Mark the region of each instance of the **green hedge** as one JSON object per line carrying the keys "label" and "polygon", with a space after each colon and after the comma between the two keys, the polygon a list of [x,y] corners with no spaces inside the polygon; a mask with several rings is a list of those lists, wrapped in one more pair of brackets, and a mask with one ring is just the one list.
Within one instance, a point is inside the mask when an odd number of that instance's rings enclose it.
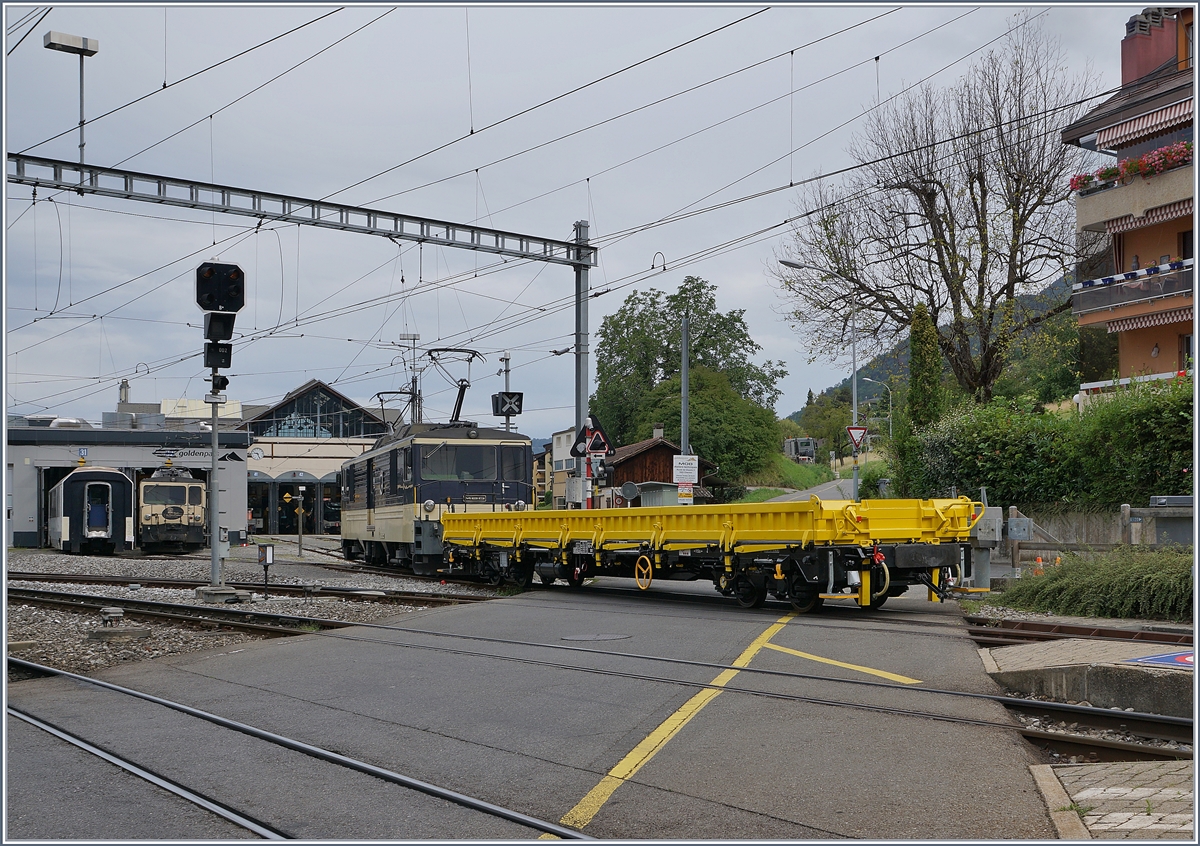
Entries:
{"label": "green hedge", "polygon": [[1194,411],[1191,379],[1147,383],[1092,398],[1082,413],[1044,413],[1008,400],[957,408],[932,425],[898,438],[888,461],[898,495],[922,497],[949,495],[952,489],[976,497],[980,486],[986,486],[990,503],[1033,506],[1060,503],[1084,506],[1148,505],[1151,496],[1191,494]]}
{"label": "green hedge", "polygon": [[1190,548],[1161,549],[1148,551],[1126,546],[1105,554],[1068,554],[1060,565],[1048,567],[1043,575],[1013,580],[1004,592],[987,602],[1014,608],[1076,616],[1173,620],[1191,620],[1193,612],[1193,558]]}

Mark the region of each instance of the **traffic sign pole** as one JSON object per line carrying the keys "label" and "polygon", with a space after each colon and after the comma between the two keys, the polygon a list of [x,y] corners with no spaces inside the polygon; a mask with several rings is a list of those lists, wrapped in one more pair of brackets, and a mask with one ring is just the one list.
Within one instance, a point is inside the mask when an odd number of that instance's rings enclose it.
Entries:
{"label": "traffic sign pole", "polygon": [[859,448],[864,441],[867,431],[867,427],[855,425],[845,427],[852,443],[853,469],[854,477],[852,498],[857,502],[859,498],[858,481],[858,464]]}
{"label": "traffic sign pole", "polygon": [[[590,510],[593,506],[593,492],[592,481],[593,477],[592,468],[592,454],[589,450],[585,456],[585,483],[586,487],[585,502],[585,508]],[[586,438],[589,445],[590,445],[593,435],[591,428],[586,428]]]}

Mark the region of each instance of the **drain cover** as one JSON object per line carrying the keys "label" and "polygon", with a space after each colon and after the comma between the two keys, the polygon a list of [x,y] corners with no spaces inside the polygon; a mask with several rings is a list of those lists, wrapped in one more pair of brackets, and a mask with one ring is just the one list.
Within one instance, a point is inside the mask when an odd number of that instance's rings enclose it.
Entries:
{"label": "drain cover", "polygon": [[584,635],[565,636],[560,639],[568,641],[603,641],[625,639],[629,638],[629,635],[621,634],[586,634]]}

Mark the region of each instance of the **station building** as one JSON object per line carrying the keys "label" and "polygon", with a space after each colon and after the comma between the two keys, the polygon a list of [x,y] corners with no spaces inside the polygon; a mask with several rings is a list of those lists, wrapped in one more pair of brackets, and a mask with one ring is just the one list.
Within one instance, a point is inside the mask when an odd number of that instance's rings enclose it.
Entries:
{"label": "station building", "polygon": [[[370,449],[397,413],[367,410],[320,380],[310,380],[273,405],[250,406],[231,400],[220,406],[218,421],[218,474],[222,528],[228,528],[231,544],[244,543],[255,534],[296,534],[301,518],[305,534],[338,534],[340,530],[340,468],[343,462]],[[200,400],[165,399],[155,403],[131,403],[128,383],[122,384],[116,412],[105,412],[101,427],[80,419],[45,416],[9,417],[7,430],[8,458],[6,469],[7,542],[12,546],[43,546],[48,490],[77,466],[102,466],[122,470],[136,483],[170,459],[174,466],[189,469],[195,478],[207,481],[211,466],[211,406]]]}
{"label": "station building", "polygon": [[[97,427],[78,419],[38,417],[29,418],[9,417],[7,430],[6,501],[6,543],[11,547],[39,547],[47,544],[45,532],[49,490],[70,472],[80,466],[113,468],[123,472],[136,484],[170,459],[174,467],[189,469],[195,478],[207,481],[212,468],[211,430],[201,430],[199,426],[172,428],[151,423],[152,428],[119,427],[113,424]],[[250,437],[246,431],[231,430],[218,432],[218,485],[222,527],[227,528],[231,545],[247,542],[246,502],[247,456]]]}

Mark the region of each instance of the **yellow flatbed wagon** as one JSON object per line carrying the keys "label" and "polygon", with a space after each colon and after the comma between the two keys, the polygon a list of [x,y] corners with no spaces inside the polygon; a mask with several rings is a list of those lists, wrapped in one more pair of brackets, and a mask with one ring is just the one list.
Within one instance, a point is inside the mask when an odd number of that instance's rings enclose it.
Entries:
{"label": "yellow flatbed wagon", "polygon": [[769,594],[789,601],[801,613],[816,610],[826,598],[854,599],[862,607],[877,608],[912,585],[925,584],[933,601],[946,597],[951,585],[971,576],[970,532],[984,506],[967,498],[941,499],[821,500],[815,496],[802,502],[617,509],[444,513],[441,518],[441,540],[447,550],[446,571],[515,576],[518,583],[528,584],[535,574],[546,584],[560,578],[577,588],[593,575],[632,576],[644,590],[657,578],[710,579],[719,592],[735,597],[742,607],[759,607]]}

